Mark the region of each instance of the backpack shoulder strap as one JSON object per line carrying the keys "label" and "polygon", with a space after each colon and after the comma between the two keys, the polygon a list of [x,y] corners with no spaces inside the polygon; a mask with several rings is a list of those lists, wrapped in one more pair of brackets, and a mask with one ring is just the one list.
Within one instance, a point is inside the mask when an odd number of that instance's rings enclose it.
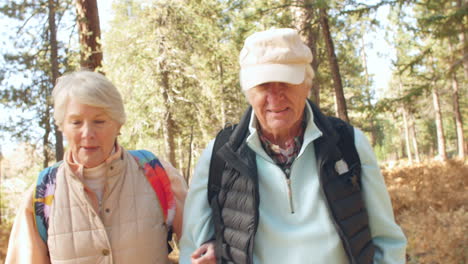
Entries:
{"label": "backpack shoulder strap", "polygon": [[50,212],[50,208],[52,204],[54,197],[56,182],[56,177],[58,168],[63,161],[55,163],[53,166],[43,169],[39,174],[34,191],[33,198],[34,221],[37,229],[42,240],[47,244],[48,234],[48,228]]}
{"label": "backpack shoulder strap", "polygon": [[144,173],[151,186],[155,192],[160,202],[164,214],[166,225],[171,226],[174,219],[175,213],[175,207],[176,207],[174,195],[172,191],[170,180],[167,174],[159,160],[154,154],[149,151],[145,150],[131,150],[130,153],[144,170]]}
{"label": "backpack shoulder strap", "polygon": [[221,176],[224,169],[225,163],[217,154],[218,151],[229,139],[237,125],[231,125],[233,126],[228,126],[219,131],[215,139],[215,140],[211,157],[209,174],[208,187],[208,201],[211,205],[211,200],[217,193],[221,187]]}
{"label": "backpack shoulder strap", "polygon": [[173,192],[171,187],[170,180],[165,170],[157,157],[152,152],[145,150],[130,150],[129,152],[135,159],[140,166],[144,169],[144,173],[147,179],[155,193],[159,201],[165,217],[165,221],[168,229],[167,240],[168,253],[172,252],[173,249],[170,243],[172,240],[172,224],[175,216],[176,204]]}
{"label": "backpack shoulder strap", "polygon": [[343,157],[349,168],[349,170],[353,172],[351,178],[352,183],[353,187],[360,188],[361,168],[361,164],[358,152],[355,145],[354,134],[354,127],[342,120],[338,118],[334,117],[327,117],[333,126],[336,130],[340,137],[338,144],[338,147],[342,153]]}

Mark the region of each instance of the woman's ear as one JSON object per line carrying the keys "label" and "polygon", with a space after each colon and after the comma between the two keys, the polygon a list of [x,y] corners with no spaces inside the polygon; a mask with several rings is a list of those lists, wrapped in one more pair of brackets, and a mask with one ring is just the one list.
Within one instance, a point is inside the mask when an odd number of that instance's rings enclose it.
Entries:
{"label": "woman's ear", "polygon": [[119,123],[117,134],[117,136],[120,136],[121,134],[121,129],[122,125],[120,124]]}

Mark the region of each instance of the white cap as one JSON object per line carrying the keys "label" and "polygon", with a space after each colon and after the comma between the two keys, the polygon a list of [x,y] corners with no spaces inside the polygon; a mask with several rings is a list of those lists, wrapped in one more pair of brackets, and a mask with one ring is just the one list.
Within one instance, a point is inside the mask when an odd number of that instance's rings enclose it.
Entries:
{"label": "white cap", "polygon": [[272,82],[282,82],[294,84],[299,84],[303,82],[305,78],[306,66],[312,62],[312,54],[310,49],[304,44],[296,30],[288,28],[283,28],[279,29],[272,29],[255,33],[248,37],[245,41],[239,57],[240,68],[240,81],[242,89],[245,91],[263,83]]}

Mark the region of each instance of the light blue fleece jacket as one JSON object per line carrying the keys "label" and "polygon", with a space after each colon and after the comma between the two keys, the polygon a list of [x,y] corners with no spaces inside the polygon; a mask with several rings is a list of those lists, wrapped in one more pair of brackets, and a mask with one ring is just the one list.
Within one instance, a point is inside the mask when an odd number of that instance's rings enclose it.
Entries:
{"label": "light blue fleece jacket", "polygon": [[[306,104],[307,123],[303,145],[298,156],[291,166],[291,199],[288,193],[288,188],[285,174],[266,153],[262,147],[257,130],[257,122],[253,112],[249,126],[250,134],[246,143],[256,154],[260,197],[258,230],[255,236],[253,263],[277,264],[292,263],[319,263],[346,264],[348,260],[340,239],[333,224],[320,185],[313,141],[323,134],[315,125],[311,108]],[[370,230],[376,248],[374,263],[405,263],[406,239],[401,229],[395,222],[389,195],[374,153],[365,135],[359,130],[355,128],[355,143],[362,165],[362,190],[369,217]],[[210,162],[214,141],[212,140],[202,154],[196,167],[185,203],[183,233],[180,243],[180,264],[190,263],[190,257],[194,250],[213,236],[214,228],[211,209],[207,199],[207,190]]]}

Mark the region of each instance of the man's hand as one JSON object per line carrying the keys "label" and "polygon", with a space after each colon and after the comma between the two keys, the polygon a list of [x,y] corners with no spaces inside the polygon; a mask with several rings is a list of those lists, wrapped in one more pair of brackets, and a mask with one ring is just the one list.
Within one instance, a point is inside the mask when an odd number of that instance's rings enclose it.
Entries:
{"label": "man's hand", "polygon": [[196,250],[195,250],[191,256],[191,260],[192,264],[216,264],[215,250],[214,242],[209,242],[202,245]]}

